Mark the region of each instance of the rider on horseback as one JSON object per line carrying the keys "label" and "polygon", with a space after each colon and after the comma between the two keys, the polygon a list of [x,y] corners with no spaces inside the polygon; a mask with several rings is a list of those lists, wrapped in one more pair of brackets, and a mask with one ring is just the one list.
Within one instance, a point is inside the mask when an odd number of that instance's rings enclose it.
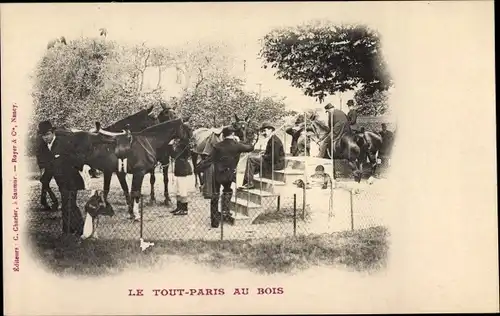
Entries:
{"label": "rider on horseback", "polygon": [[329,136],[324,139],[320,147],[319,153],[319,157],[323,158],[326,157],[327,148],[332,142],[330,137],[333,137],[334,147],[336,147],[336,145],[342,136],[343,135],[350,132],[349,121],[345,113],[341,110],[337,109],[330,103],[329,103],[324,107],[328,116],[328,127],[330,128],[330,132]]}

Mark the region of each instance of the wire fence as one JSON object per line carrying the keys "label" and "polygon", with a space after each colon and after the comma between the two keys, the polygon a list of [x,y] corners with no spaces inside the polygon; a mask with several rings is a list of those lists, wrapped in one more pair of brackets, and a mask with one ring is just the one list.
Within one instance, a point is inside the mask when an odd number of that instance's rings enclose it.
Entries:
{"label": "wire fence", "polygon": [[[110,202],[114,211],[114,216],[99,215],[94,237],[102,239],[147,240],[153,241],[166,240],[234,240],[275,238],[322,234],[361,229],[383,225],[373,194],[366,192],[357,193],[351,189],[339,188],[320,190],[298,188],[293,192],[262,197],[260,203],[240,201],[241,194],[236,191],[229,204],[229,214],[225,213],[223,193],[216,199],[206,199],[198,192],[191,192],[188,198],[187,215],[175,215],[171,212],[177,207],[173,196],[173,207],[168,207],[159,203],[150,205],[147,194],[142,196],[139,203],[140,219],[131,221],[126,200],[117,193]],[[32,231],[49,233],[56,236],[63,233],[62,210],[40,210],[38,194],[29,213],[29,220]],[[91,196],[89,190],[78,193],[76,203],[84,221],[86,217],[84,206]],[[54,189],[56,195],[59,199],[61,194]]]}

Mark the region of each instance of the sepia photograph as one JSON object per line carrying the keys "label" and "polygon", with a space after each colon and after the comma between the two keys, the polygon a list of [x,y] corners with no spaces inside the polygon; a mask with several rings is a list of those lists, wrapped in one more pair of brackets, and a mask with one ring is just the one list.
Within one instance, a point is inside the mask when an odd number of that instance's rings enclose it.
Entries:
{"label": "sepia photograph", "polygon": [[[494,67],[492,1],[437,3],[376,2],[188,3],[2,4],[2,134],[4,181],[4,217],[11,221],[4,226],[4,270],[11,274],[4,282],[4,291],[12,286],[9,315],[46,314],[133,314],[214,313],[210,306],[220,306],[219,313],[343,312],[488,311],[498,310],[498,285],[480,284],[485,295],[470,307],[453,305],[455,297],[429,305],[384,283],[403,282],[408,292],[413,283],[405,278],[417,277],[403,257],[423,270],[424,254],[436,258],[451,249],[429,253],[440,241],[433,227],[445,217],[461,227],[469,220],[447,208],[457,185],[463,192],[459,208],[474,200],[473,194],[488,194],[484,207],[496,211],[494,143],[481,153],[475,149],[485,146],[472,135],[476,118],[466,123],[461,110],[443,111],[461,106],[450,99],[441,107],[434,102],[450,91],[463,89],[451,81],[462,76],[447,66],[446,40],[427,49],[415,43],[444,31],[447,8],[453,13],[448,22],[458,24],[461,16],[483,22],[470,28],[487,31],[476,40],[484,46],[484,56],[475,57]],[[52,293],[52,283],[59,293],[66,293],[68,300],[58,308],[39,298],[29,307],[18,304],[28,285]],[[476,85],[482,84],[491,100],[476,105],[475,112],[494,113],[494,69],[478,66],[487,76],[465,74]],[[499,266],[492,250],[498,236],[495,211],[481,217],[489,237],[482,240],[489,267]],[[473,172],[462,165],[464,154],[481,166],[474,181],[486,181],[467,190],[461,181]],[[333,290],[314,297],[309,287],[320,281]],[[418,82],[415,74],[432,64],[437,74]],[[76,311],[68,305],[86,297],[96,303]],[[363,308],[354,301],[376,292]],[[461,261],[453,269],[463,270],[477,263]],[[495,121],[480,132],[494,136]],[[498,273],[487,268],[489,281],[498,279]],[[428,252],[417,252],[411,243],[426,247]],[[460,51],[463,39],[449,41]],[[425,213],[427,225],[413,220]],[[328,303],[330,295],[336,296],[337,308]],[[440,51],[432,60],[425,49]],[[299,299],[282,309],[274,305]],[[438,227],[443,235],[454,225]],[[421,94],[424,85],[432,93]],[[300,306],[301,297],[310,301]],[[405,297],[397,307],[399,294]]]}

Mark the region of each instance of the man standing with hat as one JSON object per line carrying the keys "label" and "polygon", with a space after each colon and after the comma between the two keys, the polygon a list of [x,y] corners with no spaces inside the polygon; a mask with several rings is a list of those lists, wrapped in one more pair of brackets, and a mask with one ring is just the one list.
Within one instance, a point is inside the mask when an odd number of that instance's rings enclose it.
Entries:
{"label": "man standing with hat", "polygon": [[[40,200],[43,210],[50,210],[57,211],[59,207],[59,203],[56,196],[50,187],[50,183],[53,177],[53,168],[52,164],[53,157],[47,149],[47,144],[41,137],[37,137],[37,145],[36,160],[40,170],[41,174],[40,181],[42,185],[41,196],[41,200]],[[47,202],[47,195],[48,193],[52,202],[52,206],[51,208]]]}
{"label": "man standing with hat", "polygon": [[[285,154],[283,144],[279,138],[275,135],[273,133],[275,129],[270,123],[263,123],[259,131],[266,138],[268,138],[265,152],[261,152],[258,156],[252,155],[248,157],[247,164],[244,176],[243,185],[242,189],[251,189],[254,187],[253,182],[254,175],[260,171],[264,174],[270,173],[274,170],[282,170],[285,166]],[[263,170],[259,170],[261,165]]]}
{"label": "man standing with hat", "polygon": [[[223,140],[215,144],[211,155],[206,160],[207,163],[202,163],[196,168],[196,172],[200,172],[208,168],[210,163],[214,165],[214,188],[210,203],[211,223],[211,228],[218,228],[221,218],[221,214],[224,219],[230,219],[230,203],[233,192],[231,186],[235,179],[235,173],[240,154],[246,152],[250,152],[254,150],[254,146],[239,142],[234,130],[231,126],[223,128],[222,132]],[[218,209],[220,190],[222,186],[221,212]]]}
{"label": "man standing with hat", "polygon": [[333,137],[333,142],[338,141],[341,137],[341,136],[350,131],[349,122],[348,118],[344,112],[340,110],[335,108],[331,103],[329,103],[324,107],[328,116],[328,125],[330,129],[329,137],[326,138],[320,146],[319,155],[320,158],[327,158],[326,156],[328,145],[329,147],[332,141],[330,137]]}
{"label": "man standing with hat", "polygon": [[60,190],[62,207],[62,235],[75,234],[80,237],[83,233],[83,220],[82,215],[77,205],[77,196],[78,190],[85,190],[84,181],[79,171],[83,171],[84,160],[84,156],[77,152],[69,136],[61,135],[55,135],[55,130],[49,121],[42,121],[38,127],[38,133],[42,138],[46,145],[41,147],[41,151],[45,151],[44,155],[50,156],[55,180]]}

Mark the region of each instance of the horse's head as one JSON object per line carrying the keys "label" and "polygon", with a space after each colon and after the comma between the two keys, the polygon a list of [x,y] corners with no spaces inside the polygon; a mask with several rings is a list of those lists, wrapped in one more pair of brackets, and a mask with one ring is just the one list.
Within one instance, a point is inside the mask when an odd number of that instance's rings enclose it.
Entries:
{"label": "horse's head", "polygon": [[103,129],[112,132],[120,132],[127,128],[131,130],[131,132],[137,132],[154,125],[158,123],[157,119],[151,116],[151,113],[153,109],[153,105],[148,108],[142,110],[123,119],[118,121],[111,125]]}
{"label": "horse's head", "polygon": [[307,130],[313,133],[313,137],[317,142],[322,140],[329,133],[329,129],[327,125],[319,119],[317,115],[314,113],[312,113],[309,118],[305,123],[301,123],[301,127],[303,128],[307,126]]}
{"label": "horse's head", "polygon": [[160,123],[176,119],[177,118],[176,108],[174,107],[170,107],[163,103],[160,103],[162,107],[162,111],[158,114],[158,120]]}
{"label": "horse's head", "polygon": [[246,140],[246,135],[249,122],[249,116],[247,116],[243,119],[240,119],[236,114],[234,115],[235,119],[235,120],[231,125],[235,131],[235,135],[239,137],[240,139],[245,140]]}
{"label": "horse's head", "polygon": [[181,144],[189,143],[193,136],[193,130],[190,123],[190,116],[186,116],[181,118],[181,123],[179,127],[180,128],[175,131],[175,138],[179,140]]}

